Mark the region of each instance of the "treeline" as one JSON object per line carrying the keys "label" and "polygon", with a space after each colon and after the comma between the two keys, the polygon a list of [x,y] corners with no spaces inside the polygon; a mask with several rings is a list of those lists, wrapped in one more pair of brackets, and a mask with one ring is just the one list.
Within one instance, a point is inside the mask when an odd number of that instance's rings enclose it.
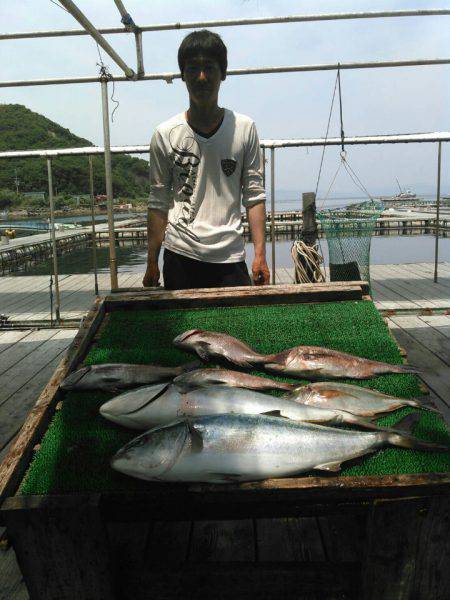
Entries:
{"label": "treeline", "polygon": [[[79,137],[45,117],[34,112],[21,105],[2,104],[0,108],[0,151],[79,147],[93,146],[91,142]],[[41,158],[29,158],[25,159],[0,159],[0,203],[7,201],[8,197],[19,199],[16,195],[16,177],[18,181],[19,192],[47,192],[48,188],[46,161]],[[112,160],[114,195],[129,198],[145,197],[148,193],[148,163],[144,160],[126,155],[113,155]],[[68,156],[55,158],[52,162],[54,186],[58,194],[68,195],[89,194],[89,174],[87,157]],[[93,160],[94,172],[94,194],[105,194],[104,156],[95,156]]]}

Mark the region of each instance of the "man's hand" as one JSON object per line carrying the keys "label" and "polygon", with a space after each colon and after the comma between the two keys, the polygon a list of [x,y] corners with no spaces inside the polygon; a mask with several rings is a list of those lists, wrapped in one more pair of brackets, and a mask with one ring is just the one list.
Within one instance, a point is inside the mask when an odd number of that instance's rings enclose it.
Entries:
{"label": "man's hand", "polygon": [[252,264],[252,272],[253,280],[255,285],[265,285],[269,284],[270,280],[270,274],[265,257],[255,257],[255,258]]}
{"label": "man's hand", "polygon": [[160,271],[157,262],[149,262],[147,268],[146,272],[143,279],[143,287],[155,287],[159,285]]}

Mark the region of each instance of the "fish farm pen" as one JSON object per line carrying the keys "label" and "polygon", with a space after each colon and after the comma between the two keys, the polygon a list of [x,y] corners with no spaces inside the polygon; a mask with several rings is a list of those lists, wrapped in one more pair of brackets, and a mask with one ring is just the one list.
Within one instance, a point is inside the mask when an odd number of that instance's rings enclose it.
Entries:
{"label": "fish farm pen", "polygon": [[[32,599],[87,598],[173,598],[298,597],[299,590],[316,598],[443,598],[448,585],[448,570],[442,557],[447,543],[450,478],[450,454],[389,448],[342,466],[342,473],[237,484],[179,484],[143,482],[114,472],[108,464],[113,453],[136,434],[99,416],[98,409],[111,393],[63,392],[59,385],[66,375],[82,365],[115,362],[183,364],[189,356],[171,346],[171,339],[186,329],[203,328],[235,335],[261,352],[276,351],[299,344],[320,345],[400,365],[404,358],[367,294],[366,283],[347,282],[252,288],[118,293],[97,300],[65,357],[44,390],[0,468],[1,496],[4,500],[1,513]],[[423,397],[424,391],[414,374],[383,375],[360,384],[401,397]],[[413,433],[420,439],[449,444],[450,434],[438,415],[422,411]],[[382,418],[378,423],[390,427],[414,409],[408,407]],[[302,530],[292,529],[292,517],[306,517]]]}

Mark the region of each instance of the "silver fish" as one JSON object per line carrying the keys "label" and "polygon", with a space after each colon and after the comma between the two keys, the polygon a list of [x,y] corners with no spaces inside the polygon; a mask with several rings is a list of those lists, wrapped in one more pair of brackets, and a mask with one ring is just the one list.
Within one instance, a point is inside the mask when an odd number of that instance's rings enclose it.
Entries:
{"label": "silver fish", "polygon": [[347,378],[364,379],[374,377],[378,375],[392,373],[416,373],[417,369],[409,366],[390,364],[358,357],[350,354],[326,348],[311,346],[299,346],[274,355],[264,364],[264,368],[269,371],[285,375],[309,379],[324,378]]}
{"label": "silver fish", "polygon": [[182,420],[151,430],[136,438],[119,450],[112,459],[111,466],[116,470],[128,475],[151,481],[229,483],[293,476],[313,470],[338,471],[342,462],[368,454],[386,446],[394,446],[424,450],[439,450],[443,447],[420,441],[407,434],[391,431],[363,432],[334,428],[260,415],[223,415]]}
{"label": "silver fish", "polygon": [[154,383],[161,381],[167,381],[191,369],[195,369],[199,366],[199,362],[192,362],[181,366],[173,367],[166,367],[154,365],[148,365],[117,363],[103,364],[86,366],[68,375],[61,384],[61,388],[65,390],[87,390],[116,391],[123,389]]}
{"label": "silver fish", "polygon": [[231,363],[241,367],[250,368],[254,365],[263,364],[267,361],[267,357],[255,351],[243,342],[233,337],[226,334],[202,330],[189,330],[178,336],[173,340],[173,344],[178,348],[189,352],[196,353],[202,360],[207,361],[214,359],[224,359]]}
{"label": "silver fish", "polygon": [[336,382],[318,382],[298,387],[293,393],[285,396],[289,400],[312,406],[327,408],[334,408],[364,417],[371,417],[396,410],[405,406],[409,406],[439,413],[438,410],[417,400],[399,398],[381,393],[375,390],[369,389],[363,387]]}
{"label": "silver fish", "polygon": [[289,419],[320,423],[337,424],[350,424],[369,429],[377,428],[377,426],[366,420],[341,410],[311,406],[249,390],[222,386],[213,386],[194,390],[185,394],[180,393],[176,386],[160,384],[141,388],[121,394],[102,405],[100,409],[101,415],[117,424],[136,429],[146,429],[159,425],[163,425],[182,417],[195,417],[227,413],[244,414],[275,414]]}
{"label": "silver fish", "polygon": [[172,383],[182,392],[187,392],[200,387],[207,387],[213,385],[221,385],[256,390],[278,390],[291,392],[296,388],[291,384],[262,377],[250,375],[243,372],[225,369],[215,368],[205,368],[203,369],[197,369],[183,374],[175,378]]}

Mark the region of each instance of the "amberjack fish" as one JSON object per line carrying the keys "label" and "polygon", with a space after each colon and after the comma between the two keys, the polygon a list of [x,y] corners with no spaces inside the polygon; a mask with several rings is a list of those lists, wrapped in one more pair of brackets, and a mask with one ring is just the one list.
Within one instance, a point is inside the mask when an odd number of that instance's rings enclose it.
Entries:
{"label": "amberjack fish", "polygon": [[176,367],[166,367],[154,365],[149,365],[118,363],[103,364],[86,366],[68,375],[61,384],[61,388],[65,390],[89,390],[116,391],[123,389],[141,386],[162,381],[167,381],[191,369],[195,369],[199,366],[199,362],[192,362]]}
{"label": "amberjack fish", "polygon": [[195,417],[225,413],[246,414],[273,414],[295,420],[320,423],[337,424],[349,424],[368,429],[379,429],[376,425],[367,420],[347,412],[333,408],[324,408],[302,404],[284,398],[280,398],[246,389],[217,386],[197,389],[185,394],[181,393],[175,385],[158,384],[151,386],[143,387],[119,395],[102,405],[100,409],[101,416],[126,427],[137,429],[147,429],[153,426],[166,424],[181,417]]}
{"label": "amberjack fish", "polygon": [[319,382],[297,387],[291,394],[284,396],[290,400],[311,406],[340,409],[364,417],[371,417],[396,410],[405,406],[409,406],[439,413],[439,411],[431,406],[414,399],[405,399],[392,396],[370,389],[354,385],[328,381],[326,382]]}
{"label": "amberjack fish", "polygon": [[422,450],[440,450],[448,448],[424,442],[402,432],[384,431],[365,432],[328,427],[274,417],[258,415],[224,415],[184,419],[151,430],[134,439],[117,452],[111,460],[111,467],[124,474],[151,481],[224,483],[252,481],[299,475],[313,470],[338,471],[343,462],[360,457],[387,446],[392,446]]}

